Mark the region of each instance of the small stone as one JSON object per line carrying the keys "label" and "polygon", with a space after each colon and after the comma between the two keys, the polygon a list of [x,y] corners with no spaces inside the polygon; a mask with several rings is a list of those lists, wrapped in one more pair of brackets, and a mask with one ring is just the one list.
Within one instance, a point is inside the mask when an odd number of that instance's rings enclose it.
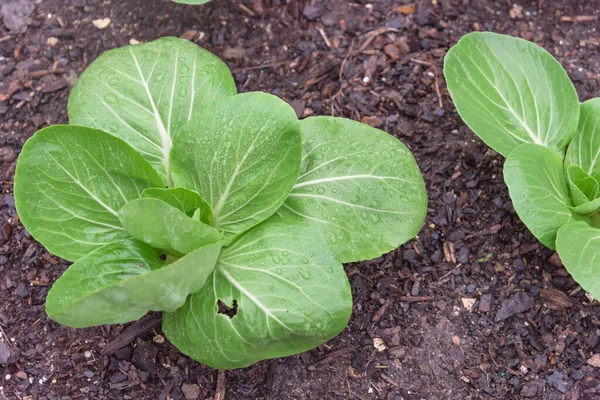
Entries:
{"label": "small stone", "polygon": [[575,380],[580,380],[584,378],[584,374],[579,370],[573,370],[571,373],[571,377]]}
{"label": "small stone", "polygon": [[520,394],[524,397],[534,397],[537,395],[538,391],[538,386],[536,382],[527,382],[522,388]]}
{"label": "small stone", "polygon": [[6,364],[10,358],[11,357],[11,353],[8,347],[5,343],[1,342],[0,343],[0,364]]}
{"label": "small stone", "polygon": [[567,390],[567,386],[566,388],[567,383],[565,379],[566,378],[564,374],[560,372],[554,371],[547,379],[548,384],[564,394]]}
{"label": "small stone", "polygon": [[47,42],[48,46],[53,47],[54,47],[59,44],[59,39],[55,37],[49,37],[47,40]]}
{"label": "small stone", "polygon": [[15,291],[15,294],[20,297],[25,298],[29,296],[29,292],[25,284],[26,283],[20,282],[22,283],[19,283]]}
{"label": "small stone", "polygon": [[200,389],[198,385],[194,384],[183,384],[182,387],[182,391],[186,400],[195,400],[199,398],[200,394]]}
{"label": "small stone", "polygon": [[466,289],[468,293],[474,293],[477,288],[476,284],[472,283],[468,285],[467,285]]}
{"label": "small stone", "polygon": [[109,381],[114,384],[116,383],[120,383],[125,381],[128,379],[127,375],[123,374],[123,373],[119,371],[110,376]]}
{"label": "small stone", "polygon": [[20,371],[15,374],[17,378],[24,380],[26,380],[28,377],[27,373],[24,371]]}
{"label": "small stone", "polygon": [[397,59],[400,58],[400,50],[396,45],[392,44],[387,44],[384,48],[385,53],[392,61]]}
{"label": "small stone", "polygon": [[554,252],[553,254],[548,260],[549,263],[558,268],[564,267],[561,260],[557,252]]}
{"label": "small stone", "polygon": [[92,21],[93,25],[97,28],[101,30],[106,29],[111,23],[111,19],[109,18],[100,18],[102,19],[97,19]]}
{"label": "small stone", "polygon": [[192,41],[197,37],[199,32],[196,30],[192,29],[188,29],[179,37],[186,40]]}
{"label": "small stone", "polygon": [[303,14],[307,19],[311,21],[315,20],[319,17],[321,16],[321,9],[315,6],[310,5],[306,5],[303,10]]}
{"label": "small stone", "polygon": [[484,312],[488,312],[491,310],[492,294],[483,294],[480,299],[479,310],[479,311]]}
{"label": "small stone", "polygon": [[68,53],[69,55],[72,59],[78,59],[81,55],[81,51],[77,48],[72,48],[74,49],[70,49]]}
{"label": "small stone", "polygon": [[94,372],[93,372],[89,370],[85,370],[84,372],[83,370],[83,375],[87,378],[92,378],[94,376]]}
{"label": "small stone", "polygon": [[386,26],[393,29],[397,29],[401,28],[403,24],[401,20],[397,19],[391,19],[393,20],[389,20],[386,24]]}
{"label": "small stone", "polygon": [[129,40],[129,44],[132,45],[139,44],[140,42],[140,41],[134,38],[132,38]]}
{"label": "small stone", "polygon": [[84,353],[84,357],[88,359],[92,357],[92,355],[91,351],[85,351]]}
{"label": "small stone", "polygon": [[523,292],[517,292],[509,298],[503,301],[500,309],[496,315],[494,319],[498,322],[506,319],[526,311],[534,307],[535,303],[534,299],[529,295]]}

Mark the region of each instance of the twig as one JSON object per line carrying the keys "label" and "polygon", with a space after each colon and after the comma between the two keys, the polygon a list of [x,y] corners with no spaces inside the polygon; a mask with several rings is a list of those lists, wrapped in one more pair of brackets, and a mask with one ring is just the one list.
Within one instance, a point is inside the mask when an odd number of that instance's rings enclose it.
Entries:
{"label": "twig", "polygon": [[217,380],[216,390],[215,393],[214,400],[225,400],[226,387],[225,382],[225,373],[222,369],[218,371]]}
{"label": "twig", "polygon": [[354,351],[356,349],[353,347],[346,347],[348,348],[343,348],[339,350],[337,350],[331,353],[323,359],[308,367],[309,370],[312,371],[316,370],[316,369],[336,360],[339,357],[344,354]]}
{"label": "twig", "polygon": [[408,302],[415,302],[430,301],[435,299],[435,297],[431,296],[401,296],[399,301]]}
{"label": "twig", "polygon": [[6,338],[5,342],[8,348],[11,348],[13,346],[11,342],[10,344],[10,340],[7,336],[1,325],[0,326],[0,331],[2,334],[4,338]]}
{"label": "twig", "polygon": [[65,69],[45,69],[43,70],[35,71],[28,74],[29,79],[30,78],[37,78],[42,77],[49,74],[63,74],[66,72]]}
{"label": "twig", "polygon": [[127,328],[105,347],[101,352],[102,355],[110,355],[130,343],[136,338],[145,334],[160,326],[162,318],[159,316],[149,316],[138,321]]}
{"label": "twig", "polygon": [[342,94],[342,87],[341,83],[343,79],[343,72],[345,67],[348,60],[352,54],[354,43],[355,43],[353,38],[350,45],[349,49],[346,55],[341,64],[339,73],[338,77],[340,82],[340,87],[338,91],[332,98],[332,103],[331,108],[332,116],[334,116],[334,102],[338,97],[338,96]]}
{"label": "twig", "polygon": [[271,68],[283,65],[288,65],[292,63],[294,61],[281,61],[283,62],[278,62],[262,65],[243,68],[241,69],[233,70],[232,73],[237,73],[250,71],[254,70],[258,70],[262,69]]}
{"label": "twig", "polygon": [[251,16],[254,17],[256,15],[254,11],[253,11],[249,8],[243,4],[239,4],[239,6],[240,8]]}
{"label": "twig", "polygon": [[319,28],[318,30],[321,36],[325,42],[329,49],[330,48],[331,50],[331,43],[327,37],[326,34],[322,28]]}
{"label": "twig", "polygon": [[440,109],[441,108],[443,108],[443,102],[441,94],[439,87],[438,76],[438,71],[435,65],[429,62],[424,61],[412,58],[409,60],[418,64],[428,66],[433,69],[434,73],[434,85],[438,99]]}

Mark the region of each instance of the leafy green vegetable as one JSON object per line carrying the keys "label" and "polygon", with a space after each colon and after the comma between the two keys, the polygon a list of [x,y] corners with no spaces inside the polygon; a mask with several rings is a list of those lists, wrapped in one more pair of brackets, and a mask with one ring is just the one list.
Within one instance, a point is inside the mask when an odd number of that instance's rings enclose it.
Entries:
{"label": "leafy green vegetable", "polygon": [[562,226],[558,232],[556,246],[562,261],[576,281],[587,291],[597,297],[600,292],[600,281],[598,277],[600,274],[600,229],[591,226],[584,222],[573,222]]}
{"label": "leafy green vegetable", "polygon": [[451,95],[462,118],[489,146],[507,157],[504,168],[504,175],[515,210],[530,230],[544,245],[557,251],[567,269],[578,283],[596,297],[600,299],[600,276],[597,256],[600,252],[600,175],[600,99],[593,99],[579,105],[575,90],[561,66],[544,50],[531,43],[519,39],[488,33],[473,33],[464,37],[446,56],[444,71]]}
{"label": "leafy green vegetable", "polygon": [[145,188],[162,185],[160,177],[142,156],[120,139],[98,130],[78,126],[56,125],[37,132],[24,146],[16,168],[14,192],[16,207],[22,221],[32,235],[45,245],[51,252],[70,261],[75,261],[95,249],[109,243],[130,237],[119,221],[118,211],[125,203],[140,196]]}
{"label": "leafy green vegetable", "polygon": [[480,136],[482,140],[505,157],[518,145],[524,143],[538,144],[560,152],[564,150],[575,133],[579,112],[578,96],[566,73],[559,63],[543,48],[522,39],[487,32],[481,33],[476,32],[464,36],[448,53],[445,58],[444,73],[449,91],[460,115],[469,127]]}
{"label": "leafy green vegetable", "polygon": [[161,249],[166,252],[173,251],[186,254],[204,245],[217,242],[222,238],[218,230],[200,221],[188,216],[178,209],[157,199],[146,198],[133,200],[124,205],[118,213],[122,224],[131,236],[150,245],[154,248]]}
{"label": "leafy green vegetable", "polygon": [[209,225],[212,225],[212,211],[209,204],[196,192],[182,188],[148,188],[142,192],[142,198],[157,199],[162,201],[176,208],[189,216],[193,216],[197,211],[199,216],[199,220]]}
{"label": "leafy green vegetable", "polygon": [[196,191],[209,203],[212,209],[214,226],[224,231],[225,243],[271,216],[283,203],[296,182],[300,167],[302,147],[302,140],[298,121],[294,109],[274,96],[263,93],[247,93],[223,99],[193,116],[189,123],[180,130],[172,152],[172,174],[175,185]]}
{"label": "leafy green vegetable", "polygon": [[427,199],[423,179],[409,150],[400,142],[386,133],[363,124],[342,118],[314,117],[301,121],[304,152],[301,172],[292,192],[278,212],[282,217],[311,222],[319,228],[342,263],[374,258],[399,246],[418,234],[426,214]]}
{"label": "leafy green vegetable", "polygon": [[600,173],[600,98],[594,98],[581,104],[580,109],[580,117],[577,129],[578,133],[569,145],[565,161],[567,166],[576,165],[583,169],[588,175],[593,176]]}
{"label": "leafy green vegetable", "polygon": [[174,311],[183,305],[188,294],[193,293],[202,288],[213,270],[221,249],[220,244],[212,244],[202,247],[170,264],[160,259],[157,251],[148,245],[135,240],[127,240],[109,244],[92,252],[78,260],[58,279],[48,294],[46,310],[49,317],[64,325],[80,328],[103,324],[116,324],[137,320],[150,310],[159,311]]}
{"label": "leafy green vegetable", "polygon": [[70,123],[102,129],[125,140],[148,160],[158,171],[166,185],[173,186],[170,174],[170,153],[176,133],[196,114],[205,109],[216,100],[236,94],[235,83],[226,65],[214,55],[186,40],[168,37],[148,43],[124,47],[106,52],[90,65],[77,81],[70,95],[68,107]]}
{"label": "leafy green vegetable", "polygon": [[536,144],[522,144],[514,149],[507,157],[504,167],[504,175],[514,207],[521,219],[538,239],[546,246],[555,249],[556,233],[560,227],[572,220],[574,216],[570,209],[571,202],[563,168],[563,159],[554,151]]}
{"label": "leafy green vegetable", "polygon": [[[350,288],[344,270],[324,241],[314,240],[320,236],[317,229],[292,221],[283,221],[273,218],[247,232],[223,251],[208,284],[201,290],[190,297],[184,306],[174,313],[166,314],[163,321],[163,329],[170,341],[182,351],[197,360],[215,368],[226,369],[244,367],[262,359],[280,357],[298,353],[315,347],[336,335],[343,330],[351,314],[352,302]],[[218,310],[218,301],[235,310],[235,315],[231,317]]]}
{"label": "leafy green vegetable", "polygon": [[40,130],[26,143],[19,158],[15,180],[15,199],[22,222],[35,238],[55,254],[74,262],[49,291],[46,308],[49,317],[72,328],[130,322],[150,311],[165,311],[164,332],[185,354],[216,368],[240,368],[266,358],[287,356],[319,346],[343,330],[353,309],[350,287],[341,263],[377,257],[394,249],[416,235],[425,218],[427,203],[423,179],[409,149],[390,135],[373,128],[340,118],[311,118],[300,122],[292,108],[277,97],[263,93],[237,94],[228,68],[211,54],[182,39],[166,38],[149,43],[113,50],[100,57],[82,74],[69,99],[70,122],[84,125],[60,125]]}

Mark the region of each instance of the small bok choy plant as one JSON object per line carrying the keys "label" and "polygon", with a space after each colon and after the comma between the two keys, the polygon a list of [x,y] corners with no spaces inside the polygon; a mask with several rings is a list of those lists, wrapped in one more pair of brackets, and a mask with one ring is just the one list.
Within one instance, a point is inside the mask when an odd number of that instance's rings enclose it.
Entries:
{"label": "small bok choy plant", "polygon": [[317,117],[298,120],[292,108],[277,97],[263,93],[238,94],[230,71],[220,59],[190,42],[172,37],[126,47],[104,53],[85,70],[72,90],[68,106],[70,124],[44,128],[27,141],[18,160],[14,190],[18,213],[29,232],[53,254],[74,262],[50,290],[45,308],[49,317],[62,324],[78,328],[104,324],[118,324],[138,319],[150,311],[164,311],[163,330],[172,343],[194,359],[220,370],[243,367],[263,359],[286,356],[312,349],[337,335],[346,326],[352,310],[351,290],[342,263],[375,258],[416,236],[424,220],[427,202],[423,179],[410,151],[397,139],[377,129],[343,118]]}
{"label": "small bok choy plant", "polygon": [[471,33],[462,38],[446,55],[444,72],[449,92],[462,119],[487,144],[505,157],[504,175],[515,210],[528,228],[544,245],[557,251],[565,266],[576,281],[596,298],[600,298],[600,98],[592,99],[580,104],[574,87],[563,68],[547,51],[525,40],[491,33]]}

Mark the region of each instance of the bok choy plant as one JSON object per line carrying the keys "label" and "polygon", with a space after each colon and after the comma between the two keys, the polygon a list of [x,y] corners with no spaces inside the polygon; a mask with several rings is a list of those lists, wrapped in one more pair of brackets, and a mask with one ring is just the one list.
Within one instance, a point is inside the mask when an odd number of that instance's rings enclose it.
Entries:
{"label": "bok choy plant", "polygon": [[574,87],[561,65],[544,49],[525,40],[491,33],[472,33],[465,36],[446,54],[444,72],[449,92],[462,119],[487,144],[505,157],[504,176],[516,212],[532,233],[546,246],[557,251],[565,266],[576,281],[596,298],[600,298],[600,98],[592,99],[580,104]]}
{"label": "bok choy plant", "polygon": [[150,311],[164,311],[163,330],[173,344],[196,360],[219,369],[241,368],[263,359],[291,355],[314,348],[344,330],[352,310],[351,290],[342,263],[374,258],[393,250],[416,235],[424,221],[427,202],[423,179],[411,153],[400,141],[380,130],[343,118],[317,117],[298,120],[292,108],[277,97],[263,93],[238,94],[230,71],[220,59],[190,42],[172,37],[126,47],[105,52],[84,71],[72,90],[68,105],[70,125],[56,125],[41,130],[25,143],[17,163],[14,191],[17,210],[26,229],[51,252],[73,263],[56,282],[47,296],[47,316],[62,324],[77,328],[134,321]]}

